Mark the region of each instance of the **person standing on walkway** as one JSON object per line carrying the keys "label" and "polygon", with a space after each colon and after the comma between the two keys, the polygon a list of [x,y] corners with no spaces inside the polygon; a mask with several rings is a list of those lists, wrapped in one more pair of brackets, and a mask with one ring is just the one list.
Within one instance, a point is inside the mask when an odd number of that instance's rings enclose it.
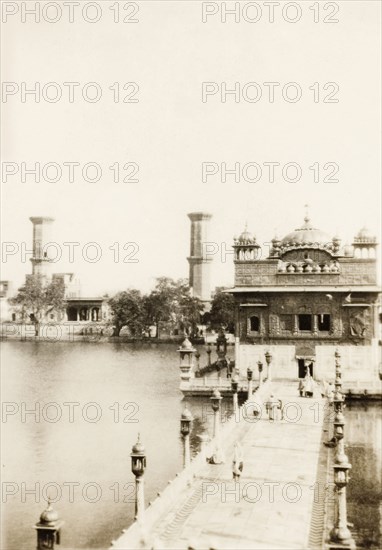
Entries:
{"label": "person standing on walkway", "polygon": [[304,381],[303,379],[299,379],[298,389],[300,396],[300,397],[304,397],[305,388],[304,387]]}
{"label": "person standing on walkway", "polygon": [[240,476],[243,470],[243,452],[240,443],[236,442],[234,446],[234,454],[232,466],[233,478],[234,481],[237,482],[240,480]]}
{"label": "person standing on walkway", "polygon": [[277,414],[277,410],[279,406],[279,400],[275,398],[273,394],[271,394],[267,402],[266,403],[266,409],[270,421],[274,421],[276,418]]}
{"label": "person standing on walkway", "polygon": [[313,397],[314,386],[314,382],[310,374],[307,374],[305,378],[305,393],[306,397]]}

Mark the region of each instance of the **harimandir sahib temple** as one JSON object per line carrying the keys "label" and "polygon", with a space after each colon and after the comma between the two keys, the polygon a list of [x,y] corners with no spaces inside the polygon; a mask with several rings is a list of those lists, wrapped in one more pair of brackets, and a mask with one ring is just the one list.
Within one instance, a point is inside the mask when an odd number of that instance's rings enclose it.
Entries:
{"label": "harimandir sahib temple", "polygon": [[339,236],[331,237],[313,226],[307,215],[303,225],[281,238],[276,237],[272,240],[269,255],[264,258],[264,252],[254,236],[245,230],[234,242],[235,285],[229,291],[235,297],[235,361],[237,369],[244,378],[248,366],[255,370],[258,361],[264,361],[264,355],[268,350],[272,355],[272,378],[296,379],[303,377],[308,367],[316,380],[330,379],[333,374],[333,358],[336,348],[340,350],[343,366],[343,380],[345,387],[375,390],[379,385],[380,363],[378,339],[378,309],[379,289],[377,285],[377,265],[376,258],[377,240],[365,227],[355,236],[352,246],[342,246]]}

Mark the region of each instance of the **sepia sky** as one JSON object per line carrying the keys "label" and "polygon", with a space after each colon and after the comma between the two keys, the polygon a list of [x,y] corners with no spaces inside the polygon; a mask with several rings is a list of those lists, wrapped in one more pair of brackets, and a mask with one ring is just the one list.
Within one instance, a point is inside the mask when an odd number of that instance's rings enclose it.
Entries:
{"label": "sepia sky", "polygon": [[[103,8],[99,22],[89,24],[78,15],[71,24],[66,16],[55,23],[27,19],[23,24],[20,13],[10,16],[3,26],[3,80],[20,90],[3,98],[2,160],[17,165],[17,174],[2,178],[2,241],[19,249],[13,256],[2,256],[2,278],[20,285],[31,268],[28,255],[21,253],[31,248],[32,228],[29,216],[54,216],[53,240],[61,246],[63,258],[52,267],[55,272],[75,272],[82,282],[83,294],[90,295],[132,287],[146,291],[152,287],[156,276],[187,277],[190,227],[187,212],[204,210],[212,213],[210,240],[216,243],[219,251],[232,245],[232,237],[243,230],[245,222],[261,243],[270,241],[276,230],[281,237],[302,224],[307,202],[313,224],[331,234],[338,232],[348,242],[365,223],[376,234],[380,229],[380,6],[378,1],[337,1],[339,23],[323,23],[322,18],[330,14],[320,12],[320,21],[314,24],[313,2],[300,2],[302,14],[296,24],[285,21],[277,10],[274,23],[270,23],[264,7],[258,23],[229,19],[223,24],[220,12],[202,21],[202,1],[139,2],[138,23],[114,23],[111,2],[94,2]],[[263,170],[258,182],[245,182],[242,171],[238,182],[230,174],[224,183],[220,170],[202,182],[202,163],[227,163],[227,168],[256,162]],[[29,174],[21,181],[21,162],[29,169],[36,163],[57,163],[62,169],[61,181],[45,182],[42,169],[40,184]],[[212,286],[233,284],[232,256],[214,255]],[[21,101],[22,81],[29,88],[54,81],[63,97],[54,103],[45,100],[41,92],[39,103],[29,94]],[[126,162],[139,165],[138,182],[114,182],[111,165],[120,164],[122,181]],[[92,161],[103,170],[99,182],[92,183],[82,180],[81,168]],[[284,180],[281,169],[287,163],[297,163],[302,172],[298,184]],[[286,83],[295,82],[303,92],[300,101],[290,102],[283,98],[282,91]],[[103,95],[97,103],[83,100],[83,86],[95,81]],[[86,261],[81,251],[89,242],[96,242],[103,255],[98,262]],[[127,81],[139,84],[138,103],[123,103],[123,98],[135,90],[122,88]],[[238,81],[240,92],[237,103],[232,94],[222,103],[220,94],[223,81],[229,90]],[[202,102],[202,82],[212,82],[219,91]],[[323,180],[331,171],[323,167],[327,163],[338,164],[337,182]],[[70,183],[65,163],[80,162],[74,181]],[[256,89],[244,84],[257,83],[263,96],[256,102],[248,101]],[[269,102],[267,82],[277,83],[274,102]],[[272,183],[265,162],[279,163]],[[78,82],[71,104],[65,82]],[[65,241],[78,243],[71,263]],[[136,243],[134,256],[123,250],[125,243]],[[336,88],[337,104],[323,101]],[[314,182],[314,164],[320,167],[319,182]],[[116,88],[113,84],[119,82],[120,100],[114,103]],[[319,101],[314,102],[314,83],[318,83]],[[129,257],[139,262],[122,262]]]}

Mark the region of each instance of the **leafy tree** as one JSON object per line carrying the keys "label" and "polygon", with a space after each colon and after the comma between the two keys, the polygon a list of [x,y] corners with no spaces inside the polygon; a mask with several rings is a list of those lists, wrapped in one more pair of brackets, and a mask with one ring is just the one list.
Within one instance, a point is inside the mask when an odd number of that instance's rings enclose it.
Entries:
{"label": "leafy tree", "polygon": [[62,312],[65,308],[65,287],[63,279],[54,279],[48,282],[40,276],[28,276],[24,285],[18,291],[17,295],[9,300],[10,303],[21,316],[23,320],[29,318],[35,325],[35,335],[39,336],[39,327],[41,322],[50,311]]}
{"label": "leafy tree", "polygon": [[127,326],[133,334],[139,336],[151,326],[155,324],[157,337],[159,337],[160,329],[160,323],[168,323],[171,328],[179,327],[183,330],[194,332],[203,308],[201,301],[190,296],[187,281],[180,279],[176,281],[167,277],[159,277],[157,281],[155,287],[149,294],[142,296],[138,290],[131,289],[117,294],[109,302],[113,317],[113,322],[115,329],[115,335],[119,335],[122,326]]}
{"label": "leafy tree", "polygon": [[139,290],[133,289],[126,290],[118,293],[108,301],[112,314],[112,321],[114,325],[114,336],[119,336],[121,329],[125,326],[127,326],[133,336],[141,336],[144,326],[144,300]]}
{"label": "leafy tree", "polygon": [[167,277],[161,277],[157,279],[155,288],[150,294],[145,297],[145,307],[147,323],[156,325],[157,331],[157,337],[159,337],[159,330],[160,322],[168,322],[173,328],[178,327],[184,330],[193,330],[200,319],[200,315],[203,308],[202,303],[196,298],[192,298],[189,293],[189,288],[187,280],[181,279],[176,281]]}
{"label": "leafy tree", "polygon": [[157,281],[155,288],[150,294],[145,297],[145,303],[146,321],[148,325],[156,324],[156,334],[159,338],[159,326],[160,322],[169,322],[174,325],[176,321],[176,311],[178,307],[179,290],[177,284],[173,279],[166,277],[159,277]]}
{"label": "leafy tree", "polygon": [[179,303],[178,322],[181,329],[192,335],[195,335],[197,331],[197,326],[200,321],[204,306],[202,302],[198,298],[192,297],[188,294],[181,296]]}
{"label": "leafy tree", "polygon": [[230,332],[234,332],[234,319],[235,303],[233,295],[223,292],[221,288],[220,290],[216,292],[213,298],[211,306],[210,317],[211,324],[213,328],[219,328],[222,326],[226,328]]}

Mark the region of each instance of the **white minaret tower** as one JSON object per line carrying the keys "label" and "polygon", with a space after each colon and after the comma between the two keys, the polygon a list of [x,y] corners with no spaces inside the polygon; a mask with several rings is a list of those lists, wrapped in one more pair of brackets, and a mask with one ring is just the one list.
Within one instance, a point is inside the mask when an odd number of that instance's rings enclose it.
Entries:
{"label": "white minaret tower", "polygon": [[50,271],[50,264],[52,260],[49,256],[49,249],[46,245],[51,242],[51,228],[54,218],[46,217],[31,217],[30,220],[33,225],[33,255],[31,259],[32,265],[32,275],[38,275],[44,277],[49,277]]}
{"label": "white minaret tower", "polygon": [[206,245],[209,241],[208,235],[209,225],[212,215],[208,213],[197,212],[187,214],[191,221],[190,256],[187,258],[190,266],[189,283],[192,290],[193,296],[198,298],[207,304],[211,301],[210,266],[212,259],[207,257],[206,252]]}

